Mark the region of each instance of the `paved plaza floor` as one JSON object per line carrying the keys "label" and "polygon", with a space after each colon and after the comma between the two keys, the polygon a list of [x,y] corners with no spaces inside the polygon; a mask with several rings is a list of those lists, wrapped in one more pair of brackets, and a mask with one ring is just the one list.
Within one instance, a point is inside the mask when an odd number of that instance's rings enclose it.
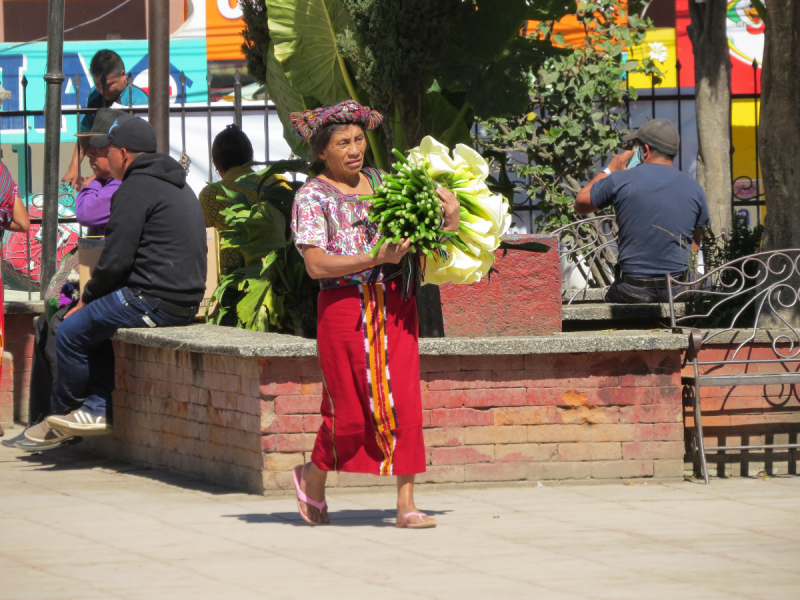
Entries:
{"label": "paved plaza floor", "polygon": [[715,480],[709,487],[696,482],[481,488],[475,487],[419,488],[420,507],[439,518],[439,528],[421,531],[398,530],[393,527],[392,489],[330,492],[332,527],[308,528],[296,514],[294,497],[260,497],[200,483],[179,475],[90,457],[72,450],[58,450],[46,455],[29,455],[2,447],[0,451],[0,599],[111,599],[348,599],[473,598],[800,599],[800,477]]}

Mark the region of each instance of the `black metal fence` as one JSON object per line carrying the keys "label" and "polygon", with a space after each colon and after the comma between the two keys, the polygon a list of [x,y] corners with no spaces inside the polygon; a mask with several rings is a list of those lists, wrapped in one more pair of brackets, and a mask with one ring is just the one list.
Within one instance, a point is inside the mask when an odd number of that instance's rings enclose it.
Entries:
{"label": "black metal fence", "polygon": [[[186,76],[181,72],[178,103],[170,106],[170,116],[180,116],[181,136],[181,163],[191,170],[187,147],[187,118],[205,114],[208,166],[207,181],[212,181],[214,176],[211,149],[214,133],[212,123],[212,117],[228,117],[241,128],[245,115],[263,117],[264,153],[265,163],[272,163],[270,151],[270,115],[275,116],[276,111],[265,90],[263,101],[243,102],[241,81],[238,73],[234,76],[233,103],[212,102],[211,75],[206,78],[209,84],[206,102],[187,104]],[[695,94],[683,92],[680,83],[681,64],[676,62],[678,86],[673,90],[656,88],[654,80],[649,90],[639,90],[638,101],[626,100],[627,125],[639,126],[634,121],[636,117],[675,117],[681,137],[681,148],[677,158],[678,166],[682,171],[687,165],[686,148],[692,146],[689,141],[696,143],[695,131],[686,131],[683,118],[687,110],[693,110]],[[755,209],[758,221],[762,218],[764,205],[763,192],[760,185],[757,138],[760,94],[756,93],[758,64],[753,62],[753,94],[732,94],[732,101],[752,101],[755,116],[752,142],[755,148],[755,163],[751,170],[756,176],[738,175],[734,172],[735,146],[731,145],[731,171],[733,175],[734,191],[731,201],[733,209],[746,208]],[[29,110],[27,106],[27,80],[23,75],[22,86],[21,110],[0,112],[0,122],[22,124],[23,138],[22,146],[14,149],[20,152],[20,167],[17,179],[21,196],[30,210],[31,201],[38,193],[33,188],[31,173],[37,166],[32,164],[27,123],[30,118],[43,118],[45,110]],[[536,208],[532,199],[519,193],[515,201],[515,226],[519,231],[536,232],[535,222]],[[26,238],[26,263],[29,275],[22,278],[29,295],[38,290],[38,282],[30,274],[34,269],[31,256],[31,233]],[[132,80],[121,98],[128,100],[126,110],[133,114],[148,114],[147,106],[133,106]],[[76,106],[62,108],[62,114],[75,119],[79,130],[82,117],[93,110]],[[73,217],[59,217],[59,226],[74,225],[78,221]],[[83,83],[79,75],[75,77],[76,99],[80,98],[80,87]],[[30,219],[35,228],[41,226],[41,217]],[[57,257],[44,257],[41,259],[55,261]]]}
{"label": "black metal fence", "polygon": [[[36,213],[31,218],[32,231],[25,235],[24,268],[15,270],[6,261],[7,256],[1,256],[5,284],[27,291],[29,300],[39,290],[38,275],[42,261],[51,260],[54,264],[58,257],[40,257],[37,251],[32,251],[38,244],[37,237],[43,220],[34,201],[40,197],[41,191],[34,189],[32,173],[43,165],[33,165],[31,147],[28,140],[29,118],[36,122],[44,118],[44,109],[28,110],[28,80],[24,75],[21,80],[21,110],[0,111],[0,122],[7,129],[22,130],[23,144],[13,144],[13,151],[19,154],[18,169],[15,179],[27,211]],[[241,79],[238,72],[234,75],[233,103],[212,102],[213,91],[209,85],[206,102],[187,104],[186,76],[182,71],[179,80],[180,88],[176,104],[169,106],[170,118],[180,116],[181,140],[181,152],[180,161],[186,169],[191,169],[191,163],[187,151],[187,118],[205,115],[208,169],[207,181],[214,180],[214,173],[211,149],[215,132],[212,123],[212,118],[228,117],[241,128],[246,115],[263,117],[264,163],[271,164],[270,145],[270,115],[277,115],[276,110],[265,92],[263,101],[243,101]],[[148,106],[134,106],[133,101],[132,80],[128,79],[128,90],[122,92],[120,100],[127,100],[125,110],[131,114],[147,115]],[[85,115],[97,111],[76,105],[62,107],[62,115],[68,118],[74,118],[79,132],[81,120]],[[59,214],[58,221],[59,233],[71,226],[82,236],[83,231],[74,215],[66,216]],[[74,195],[70,198],[61,188],[60,206],[69,212]],[[81,98],[80,87],[89,83],[82,81],[79,74],[74,79],[76,101]],[[78,178],[87,173],[79,165]],[[261,137],[252,131],[248,131],[252,138]],[[212,79],[210,73],[206,79],[210,85]],[[2,129],[0,129],[0,143],[2,143]],[[62,173],[68,165],[61,165]],[[259,154],[261,148],[254,148]]]}
{"label": "black metal fence", "polygon": [[[758,62],[752,61],[753,92],[731,94],[731,122],[729,126],[731,134],[730,159],[732,182],[731,208],[736,211],[746,209],[753,218],[747,221],[751,226],[763,221],[765,209],[764,195],[760,179],[760,169],[757,139],[758,131],[760,94],[758,90]],[[638,98],[635,102],[626,97],[627,129],[637,128],[647,118],[667,118],[675,122],[681,136],[681,146],[676,159],[678,169],[690,172],[691,161],[696,157],[697,135],[693,127],[688,130],[684,121],[687,111],[694,112],[695,95],[681,89],[681,62],[676,60],[677,88],[657,88],[653,77],[649,89],[637,88]],[[752,146],[755,150],[754,162],[743,168],[740,163],[737,171],[735,161],[737,149],[734,145],[734,103],[751,101],[754,118],[754,125],[752,133]],[[514,225],[518,231],[535,232],[536,201],[522,193],[518,193],[515,199],[515,214]],[[741,173],[742,170],[752,173],[753,177]]]}

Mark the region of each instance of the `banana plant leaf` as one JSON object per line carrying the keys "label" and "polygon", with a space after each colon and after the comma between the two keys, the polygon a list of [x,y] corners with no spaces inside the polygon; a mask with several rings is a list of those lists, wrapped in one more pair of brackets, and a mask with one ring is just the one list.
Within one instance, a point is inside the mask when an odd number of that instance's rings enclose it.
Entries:
{"label": "banana plant leaf", "polygon": [[294,89],[288,79],[274,53],[274,47],[271,43],[266,61],[266,82],[270,97],[274,103],[284,131],[283,137],[296,155],[306,157],[309,152],[309,147],[303,138],[297,135],[290,121],[290,112],[300,112],[317,107],[320,103],[312,98],[304,96]]}
{"label": "banana plant leaf", "polygon": [[[344,33],[352,23],[352,19],[340,0],[266,0],[269,27],[271,39],[270,50],[283,73],[285,80],[294,91],[293,97],[280,93],[276,97],[270,87],[270,72],[274,81],[278,79],[274,65],[267,64],[267,85],[276,104],[284,104],[278,111],[287,114],[298,109],[289,107],[284,101],[289,99],[292,106],[297,106],[297,95],[303,96],[304,104],[309,104],[308,98],[314,99],[316,106],[336,103],[351,99],[361,102],[358,91],[348,70],[347,65],[337,46],[337,36]],[[388,171],[389,165],[385,151],[375,131],[367,131],[375,167]],[[286,131],[288,118],[281,117]],[[288,141],[294,133],[285,132],[285,137]]]}
{"label": "banana plant leaf", "polygon": [[286,248],[286,220],[279,210],[267,202],[262,202],[253,208],[250,217],[241,227],[246,231],[248,243],[238,246],[247,266],[255,261],[275,250]]}
{"label": "banana plant leaf", "polygon": [[317,99],[320,104],[336,103],[348,98],[355,96],[349,75],[344,67],[344,61],[337,48],[336,37],[352,24],[349,14],[339,0],[266,0],[269,28],[274,55],[294,89],[300,94]]}
{"label": "banana plant leaf", "polygon": [[448,147],[454,148],[456,144],[461,143],[471,146],[472,142],[470,129],[465,117],[468,107],[462,107],[463,112],[451,104],[443,94],[437,91],[429,90],[425,96],[423,107],[423,121],[426,133]]}
{"label": "banana plant leaf", "polygon": [[247,292],[243,299],[237,303],[237,315],[247,329],[256,329],[257,321],[261,309],[269,299],[269,292],[277,276],[276,270],[270,268],[278,257],[278,252],[273,252],[262,260],[260,274],[256,277],[250,277],[246,279],[247,285]]}

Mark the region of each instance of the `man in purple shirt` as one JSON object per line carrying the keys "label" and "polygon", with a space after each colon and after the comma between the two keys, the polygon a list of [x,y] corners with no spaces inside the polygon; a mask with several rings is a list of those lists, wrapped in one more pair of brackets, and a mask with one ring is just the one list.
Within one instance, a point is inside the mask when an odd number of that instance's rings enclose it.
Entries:
{"label": "man in purple shirt", "polygon": [[76,218],[81,225],[88,228],[86,236],[105,236],[105,227],[110,215],[111,198],[121,183],[117,180],[112,178],[107,160],[108,148],[96,148],[89,146],[87,153],[94,176],[91,182],[84,186],[77,195],[75,201]]}
{"label": "man in purple shirt", "polygon": [[[105,226],[109,219],[111,198],[121,183],[112,178],[107,158],[108,154],[108,148],[95,148],[89,145],[86,152],[94,177],[81,190],[76,196],[75,205],[76,218],[81,225],[88,228],[87,236],[103,236],[105,232]],[[76,134],[77,137],[89,137],[95,135],[107,133],[117,119],[127,113],[118,110],[102,108],[98,110],[91,131]]]}

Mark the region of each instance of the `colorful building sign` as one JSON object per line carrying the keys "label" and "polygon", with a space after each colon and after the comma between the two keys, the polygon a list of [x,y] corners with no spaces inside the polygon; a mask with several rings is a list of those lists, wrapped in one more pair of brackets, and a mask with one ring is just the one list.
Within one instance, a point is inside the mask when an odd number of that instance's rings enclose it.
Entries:
{"label": "colorful building sign", "polygon": [[[764,24],[749,0],[733,0],[728,2],[726,27],[732,65],[731,80],[732,94],[745,94],[760,93],[761,66],[764,43]],[[690,23],[689,2],[695,0],[676,0],[676,25],[678,58],[681,63],[681,86],[686,87],[694,86],[694,58],[692,45],[686,30]],[[753,60],[757,66],[754,73]]]}
{"label": "colorful building sign", "polygon": [[207,57],[209,61],[243,60],[244,56],[241,50],[243,39],[241,33],[245,26],[242,17],[242,11],[237,0],[194,0],[198,2],[205,2],[206,14],[206,21]]}

